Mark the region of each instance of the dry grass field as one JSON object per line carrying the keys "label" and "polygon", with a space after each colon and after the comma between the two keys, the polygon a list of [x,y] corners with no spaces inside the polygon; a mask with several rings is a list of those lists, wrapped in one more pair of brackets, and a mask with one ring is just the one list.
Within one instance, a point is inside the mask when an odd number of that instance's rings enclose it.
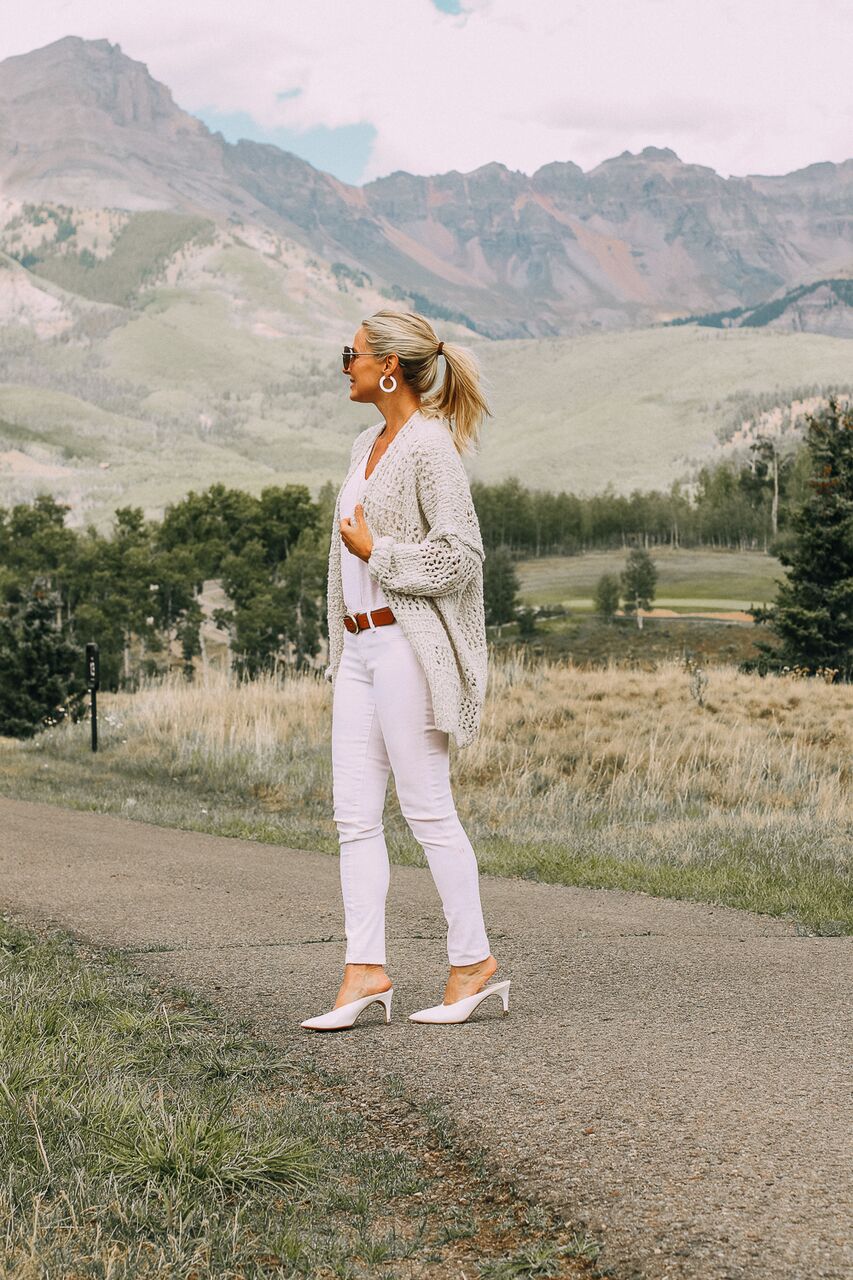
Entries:
{"label": "dry grass field", "polygon": [[[605,887],[716,902],[793,918],[805,932],[838,933],[853,931],[849,860],[853,837],[853,688],[792,676],[760,678],[723,665],[706,667],[704,688],[687,665],[672,659],[643,670],[616,665],[585,669],[511,650],[493,652],[481,733],[475,744],[451,754],[454,795],[484,873]],[[88,751],[89,724],[59,726],[27,743],[5,742],[0,754],[0,790],[7,794],[117,813],[163,825],[210,831],[337,853],[331,794],[331,686],[314,674],[240,683],[214,671],[192,685],[174,677],[131,694],[101,695],[101,751]],[[386,834],[392,861],[426,865],[389,787]]]}

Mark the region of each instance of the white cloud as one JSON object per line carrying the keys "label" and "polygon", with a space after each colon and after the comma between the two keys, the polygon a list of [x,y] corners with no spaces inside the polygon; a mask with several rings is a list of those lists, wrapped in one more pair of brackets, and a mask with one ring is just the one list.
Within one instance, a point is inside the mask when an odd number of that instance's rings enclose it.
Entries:
{"label": "white cloud", "polygon": [[[378,132],[364,181],[400,168],[423,174],[472,169],[495,159],[527,173],[552,160],[573,160],[587,170],[607,157],[648,145],[672,146],[684,160],[710,165],[722,173],[779,173],[824,159],[839,161],[853,155],[853,81],[848,72],[853,21],[847,0],[632,0],[466,0],[460,15],[439,12],[429,0],[246,0],[235,6],[222,0],[145,0],[32,0],[0,34],[0,57],[27,51],[68,34],[115,41],[171,88],[177,102],[188,111],[245,112],[265,128],[305,129],[371,123]],[[283,100],[277,95],[297,87],[301,93]]]}

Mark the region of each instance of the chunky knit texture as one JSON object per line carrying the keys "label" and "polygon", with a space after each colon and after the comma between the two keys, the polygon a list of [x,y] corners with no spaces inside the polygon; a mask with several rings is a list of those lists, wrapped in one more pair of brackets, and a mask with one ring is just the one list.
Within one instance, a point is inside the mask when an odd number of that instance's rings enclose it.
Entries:
{"label": "chunky knit texture", "polygon": [[[459,748],[468,744],[477,736],[488,676],[482,570],[484,549],[467,475],[446,423],[415,413],[396,435],[367,480],[363,498],[364,514],[374,545],[366,567],[383,589],[399,625],[412,645],[425,672],[431,692],[436,727],[453,735]],[[329,665],[324,676],[333,683],[342,657],[345,608],[341,577],[340,490],[333,519],[328,572]],[[347,480],[365,460],[384,423],[367,428],[354,440]]]}

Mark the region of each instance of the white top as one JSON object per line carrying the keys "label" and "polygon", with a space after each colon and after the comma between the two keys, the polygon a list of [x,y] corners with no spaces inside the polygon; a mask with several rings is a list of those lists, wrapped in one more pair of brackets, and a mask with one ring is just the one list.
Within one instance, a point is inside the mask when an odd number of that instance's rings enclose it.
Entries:
{"label": "white top", "polygon": [[[350,551],[339,535],[341,547],[341,574],[344,602],[347,611],[360,613],[380,608],[389,604],[384,592],[368,571],[367,562]],[[356,504],[362,501],[366,484],[366,459],[364,464],[356,468],[341,490],[340,505],[340,519],[354,518]]]}

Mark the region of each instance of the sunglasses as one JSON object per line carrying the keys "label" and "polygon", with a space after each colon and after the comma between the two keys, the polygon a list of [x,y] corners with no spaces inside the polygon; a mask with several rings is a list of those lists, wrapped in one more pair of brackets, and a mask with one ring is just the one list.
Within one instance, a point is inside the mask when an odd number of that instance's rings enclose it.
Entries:
{"label": "sunglasses", "polygon": [[342,352],[342,366],[344,372],[348,372],[350,368],[352,361],[359,356],[365,356],[373,353],[367,352],[360,352],[351,347],[345,346]]}

